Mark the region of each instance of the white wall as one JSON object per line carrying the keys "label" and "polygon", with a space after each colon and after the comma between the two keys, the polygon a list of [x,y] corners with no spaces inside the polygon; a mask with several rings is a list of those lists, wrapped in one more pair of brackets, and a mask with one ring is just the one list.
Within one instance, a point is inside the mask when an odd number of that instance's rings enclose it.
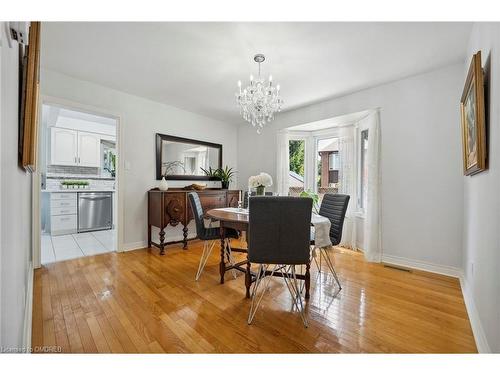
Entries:
{"label": "white wall", "polygon": [[269,172],[275,177],[276,151],[276,131],[283,128],[374,108],[381,107],[382,147],[382,242],[384,255],[419,261],[452,268],[461,266],[462,239],[463,189],[461,163],[460,121],[458,107],[463,81],[463,64],[459,63],[438,70],[393,82],[338,98],[279,114],[274,122],[268,125],[261,135],[257,135],[251,126],[241,125],[238,134],[238,165],[241,188],[245,188],[248,177],[261,171]]}
{"label": "white wall", "polygon": [[[489,170],[470,177],[463,177],[464,191],[464,249],[463,256],[464,282],[466,298],[470,297],[468,308],[474,330],[480,347],[486,351],[500,352],[500,212],[500,94],[500,24],[479,23],[474,25],[469,42],[468,51],[469,58],[481,49],[483,65],[489,85]],[[462,69],[462,82],[465,82],[470,62],[468,58]]]}
{"label": "white wall", "polygon": [[[0,111],[1,115],[0,138],[0,180],[2,184],[0,192],[0,207],[1,215],[0,238],[1,242],[0,255],[0,346],[4,348],[21,348],[24,343],[26,294],[29,287],[29,282],[31,262],[31,176],[18,167],[17,157],[18,147],[18,46],[15,42],[13,47],[9,48],[4,34],[2,35],[1,56],[1,78]],[[0,33],[4,33],[4,23],[0,21]],[[30,333],[31,327],[27,327]]]}
{"label": "white wall", "polygon": [[[79,80],[52,71],[41,70],[41,89],[42,95],[60,98],[87,106],[95,107],[119,115],[123,141],[119,163],[123,166],[125,162],[130,163],[130,169],[124,171],[123,181],[119,181],[124,189],[124,229],[124,248],[134,248],[144,246],[147,239],[147,190],[157,186],[160,181],[156,181],[155,146],[155,132],[223,144],[223,164],[236,168],[237,127],[164,104],[128,94],[89,82]],[[178,226],[176,229],[167,231],[167,240],[180,240],[182,236]],[[170,186],[184,186],[193,183],[188,181],[169,181]],[[192,222],[190,232],[194,234],[194,226]]]}

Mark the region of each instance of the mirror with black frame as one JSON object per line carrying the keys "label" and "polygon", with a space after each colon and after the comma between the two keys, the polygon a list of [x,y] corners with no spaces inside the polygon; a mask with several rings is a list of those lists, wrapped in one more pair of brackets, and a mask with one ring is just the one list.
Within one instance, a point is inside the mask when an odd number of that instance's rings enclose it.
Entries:
{"label": "mirror with black frame", "polygon": [[219,180],[218,178],[207,176],[203,170],[217,169],[222,167],[222,145],[208,142],[167,135],[156,133],[156,179],[161,180],[163,176],[168,180]]}

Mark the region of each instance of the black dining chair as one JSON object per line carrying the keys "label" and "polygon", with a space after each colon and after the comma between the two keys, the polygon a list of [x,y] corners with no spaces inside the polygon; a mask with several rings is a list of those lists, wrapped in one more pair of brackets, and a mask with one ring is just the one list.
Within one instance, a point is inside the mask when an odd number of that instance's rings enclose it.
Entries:
{"label": "black dining chair", "polygon": [[[250,199],[248,237],[248,259],[250,263],[255,263],[259,265],[251,296],[252,300],[247,324],[251,324],[256,312],[265,293],[268,288],[270,279],[274,275],[283,277],[291,295],[293,303],[299,311],[305,327],[308,326],[304,311],[302,298],[296,275],[296,265],[309,265],[310,259],[310,225],[312,205],[312,199],[295,197],[273,197],[257,196]],[[259,289],[262,281],[266,276],[270,276],[264,284],[259,295]]]}
{"label": "black dining chair", "polygon": [[[245,191],[244,196],[243,204],[243,208],[248,208],[248,200],[249,196],[248,191]],[[273,196],[273,192],[265,192],[265,196]],[[252,197],[256,196],[256,192],[251,192],[250,197]]]}
{"label": "black dining chair", "polygon": [[[210,226],[208,228],[205,226],[205,222],[202,205],[198,195],[195,191],[188,194],[190,204],[193,212],[193,216],[196,224],[196,230],[198,238],[204,241],[203,252],[195,278],[196,281],[198,281],[215,244],[220,240],[220,227],[212,227],[213,221],[210,222]],[[233,265],[234,261],[232,256],[230,242],[230,238],[238,238],[238,234],[236,230],[230,229],[226,229],[225,250],[230,263]],[[236,278],[235,270],[232,275]]]}
{"label": "black dining chair", "polygon": [[[340,194],[333,194],[329,193],[324,195],[319,211],[319,215],[329,218],[331,224],[329,233],[332,246],[336,246],[341,242],[343,226],[348,205],[350,199],[350,195]],[[328,267],[335,279],[340,289],[342,289],[340,281],[333,265],[333,262],[329,255],[328,249],[323,248],[319,248],[320,262],[318,266],[318,272],[321,272],[321,263],[323,257]],[[314,245],[314,236],[311,234],[311,245]]]}

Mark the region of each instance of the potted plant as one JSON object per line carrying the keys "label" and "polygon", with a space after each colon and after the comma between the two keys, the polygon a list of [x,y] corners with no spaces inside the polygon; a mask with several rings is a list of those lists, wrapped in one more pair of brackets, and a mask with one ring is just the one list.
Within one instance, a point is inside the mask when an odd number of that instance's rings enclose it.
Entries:
{"label": "potted plant", "polygon": [[211,167],[210,167],[207,169],[201,168],[200,166],[200,169],[204,172],[206,176],[213,178],[219,178],[219,169],[214,169]]}
{"label": "potted plant", "polygon": [[273,181],[271,176],[269,174],[261,172],[260,174],[255,176],[251,176],[248,181],[248,183],[249,187],[257,189],[256,190],[256,195],[265,195],[265,188],[273,185]]}
{"label": "potted plant", "polygon": [[311,198],[313,201],[313,210],[317,215],[319,212],[319,195],[316,193],[309,191],[304,191],[300,193],[300,197],[304,197]]}
{"label": "potted plant", "polygon": [[225,168],[219,168],[217,171],[217,175],[220,179],[221,181],[222,189],[227,189],[229,188],[229,184],[231,183],[236,172],[232,170],[234,169],[233,168],[229,168],[226,164]]}

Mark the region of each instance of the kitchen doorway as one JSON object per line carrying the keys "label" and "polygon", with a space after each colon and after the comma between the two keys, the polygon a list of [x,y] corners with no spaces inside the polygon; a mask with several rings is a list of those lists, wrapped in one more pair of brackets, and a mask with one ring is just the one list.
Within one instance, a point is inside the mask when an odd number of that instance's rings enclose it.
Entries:
{"label": "kitchen doorway", "polygon": [[119,117],[57,100],[45,98],[42,102],[40,123],[37,172],[34,181],[34,260],[35,266],[45,265],[56,262],[117,251],[119,247],[118,235],[119,229],[118,168],[119,162]]}

